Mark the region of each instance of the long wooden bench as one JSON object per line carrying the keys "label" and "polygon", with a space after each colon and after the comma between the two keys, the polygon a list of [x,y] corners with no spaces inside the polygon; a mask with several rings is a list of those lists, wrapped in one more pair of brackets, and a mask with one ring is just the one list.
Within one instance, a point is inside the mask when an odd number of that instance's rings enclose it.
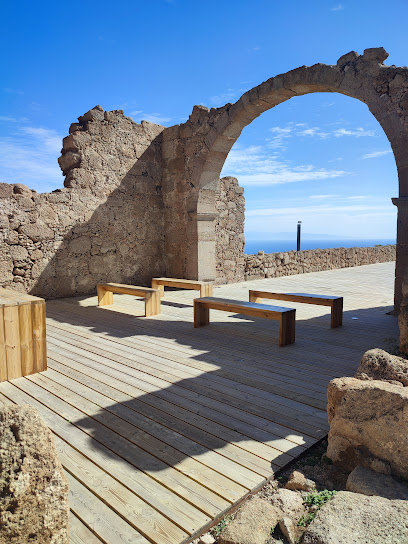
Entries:
{"label": "long wooden bench", "polygon": [[255,317],[261,317],[280,321],[280,334],[279,343],[281,347],[295,342],[295,309],[273,306],[241,301],[211,297],[194,299],[194,327],[201,327],[209,324],[209,310],[212,309],[225,311],[247,315]]}
{"label": "long wooden bench", "polygon": [[104,306],[113,304],[113,293],[126,294],[137,296],[144,297],[145,301],[145,316],[148,317],[160,314],[161,309],[160,300],[160,290],[156,289],[115,283],[97,284],[98,304],[100,306]]}
{"label": "long wooden bench", "polygon": [[298,293],[280,293],[265,291],[249,290],[249,301],[256,303],[260,303],[263,298],[293,302],[297,302],[309,304],[322,305],[331,307],[331,326],[333,329],[342,325],[343,303],[343,297],[336,296],[312,294]]}
{"label": "long wooden bench", "polygon": [[159,277],[161,278],[152,278],[152,288],[160,289],[162,298],[164,295],[164,286],[181,288],[185,289],[189,289],[200,290],[200,297],[211,297],[213,293],[213,288],[211,283],[202,281],[171,278]]}

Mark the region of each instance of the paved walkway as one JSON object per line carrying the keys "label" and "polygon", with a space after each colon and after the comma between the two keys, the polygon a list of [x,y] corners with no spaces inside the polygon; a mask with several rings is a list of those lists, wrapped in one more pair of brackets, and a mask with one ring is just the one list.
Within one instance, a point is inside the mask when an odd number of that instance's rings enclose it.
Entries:
{"label": "paved walkway", "polygon": [[280,348],[278,344],[278,322],[211,310],[210,326],[194,330],[192,303],[198,292],[166,290],[161,315],[145,319],[143,301],[127,295],[114,295],[114,306],[96,308],[96,297],[65,299],[47,302],[48,370],[43,373],[0,384],[0,404],[27,403],[38,409],[54,433],[57,447],[70,484],[71,518],[71,542],[91,544],[152,543],[173,544],[188,540],[252,491],[260,487],[272,474],[327,434],[326,399],[327,384],[334,377],[353,375],[365,350],[375,347],[386,348],[390,339],[398,337],[397,318],[386,314],[392,309],[394,262],[272,279],[267,279],[217,287],[213,296],[247,300],[249,288],[340,295],[344,297],[344,323],[342,328],[330,329],[330,310],[326,307],[279,302],[280,306],[296,307],[296,344]]}

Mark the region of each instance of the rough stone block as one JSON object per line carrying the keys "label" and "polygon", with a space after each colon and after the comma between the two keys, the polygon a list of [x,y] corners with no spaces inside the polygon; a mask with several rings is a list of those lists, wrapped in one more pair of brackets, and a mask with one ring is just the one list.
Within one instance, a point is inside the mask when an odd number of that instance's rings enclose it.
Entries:
{"label": "rough stone block", "polygon": [[359,464],[378,472],[389,472],[408,479],[408,466],[406,461],[408,457],[408,388],[381,381],[365,381],[352,378],[339,378],[331,381],[328,388],[328,411],[330,426],[327,455],[334,463],[349,471],[353,470]]}
{"label": "rough stone block", "polygon": [[9,544],[19,544],[32,542],[44,544],[68,544],[68,522],[69,516],[68,485],[58,458],[52,434],[33,407],[25,406],[20,407],[14,406],[0,411],[0,465],[1,469],[0,486],[0,541]]}

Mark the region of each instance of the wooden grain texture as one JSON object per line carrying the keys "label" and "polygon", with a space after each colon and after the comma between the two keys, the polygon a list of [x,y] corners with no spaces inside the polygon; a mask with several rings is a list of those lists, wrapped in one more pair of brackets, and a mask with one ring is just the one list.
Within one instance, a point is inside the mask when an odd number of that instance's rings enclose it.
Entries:
{"label": "wooden grain texture", "polygon": [[100,284],[97,286],[98,306],[105,306],[113,304],[113,293],[125,294],[143,297],[145,301],[145,316],[148,317],[154,316],[160,314],[161,309],[160,296],[160,290],[156,289],[113,283],[109,283],[105,284]]}
{"label": "wooden grain texture", "polygon": [[35,372],[34,349],[33,313],[33,306],[30,304],[23,304],[19,306],[19,318],[20,338],[21,360],[21,377]]}
{"label": "wooden grain texture", "polygon": [[188,280],[184,279],[170,278],[161,277],[159,278],[152,278],[152,288],[156,288],[160,289],[161,297],[165,296],[164,295],[164,286],[173,287],[184,289],[200,290],[200,297],[208,297],[213,295],[213,287],[211,283],[195,280]]}
{"label": "wooden grain texture", "polygon": [[8,379],[7,370],[6,352],[5,337],[4,309],[3,307],[0,307],[0,382],[4,381]]}
{"label": "wooden grain texture", "polygon": [[296,312],[296,342],[281,350],[273,336],[278,334],[279,322],[229,312],[212,310],[211,327],[194,328],[192,295],[186,290],[168,291],[162,305],[162,313],[154,319],[143,319],[144,302],[126,294],[115,295],[115,304],[99,311],[96,296],[47,301],[48,371],[0,384],[0,407],[10,403],[27,404],[38,410],[54,434],[59,456],[72,484],[70,502],[72,513],[70,542],[76,544],[114,544],[122,542],[177,544],[192,538],[222,516],[251,490],[259,488],[272,473],[288,463],[327,433],[326,396],[328,382],[335,377],[353,375],[364,351],[373,347],[387,348],[385,338],[398,337],[397,317],[385,314],[393,306],[393,263],[376,265],[214,287],[215,296],[235,301],[248,300],[248,290],[340,294],[345,300],[343,327],[332,329],[327,326],[328,307],[290,302]]}
{"label": "wooden grain texture", "polygon": [[343,301],[343,297],[340,297],[332,295],[320,295],[304,293],[279,293],[268,291],[249,290],[249,302],[261,303],[264,298],[276,300],[282,300],[292,302],[299,302],[309,304],[328,306],[331,308],[331,328],[335,328],[342,325]]}
{"label": "wooden grain texture", "polygon": [[3,307],[4,329],[7,371],[7,379],[12,379],[22,376],[21,365],[20,335],[19,320],[19,308],[17,304],[15,305],[6,305]]}
{"label": "wooden grain texture", "polygon": [[32,305],[33,319],[33,328],[34,350],[34,372],[41,372],[47,370],[47,359],[46,336],[46,306],[44,301],[40,301]]}
{"label": "wooden grain texture", "polygon": [[278,320],[280,325],[279,330],[279,344],[281,347],[295,343],[295,316],[296,310],[282,307],[270,306],[263,305],[256,303],[211,297],[206,297],[194,300],[194,327],[201,327],[209,324],[209,310],[212,309],[247,315],[253,317],[260,317],[268,319]]}

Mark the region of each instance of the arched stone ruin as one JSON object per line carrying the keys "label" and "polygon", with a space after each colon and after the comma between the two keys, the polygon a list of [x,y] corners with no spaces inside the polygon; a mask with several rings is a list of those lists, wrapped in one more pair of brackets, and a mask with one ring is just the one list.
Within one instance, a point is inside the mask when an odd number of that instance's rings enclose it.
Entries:
{"label": "arched stone ruin", "polygon": [[[397,309],[401,301],[401,288],[408,260],[408,68],[384,65],[388,54],[383,48],[365,49],[363,56],[352,51],[341,57],[335,65],[316,64],[310,67],[304,66],[272,78],[245,93],[236,103],[217,108],[195,106],[187,122],[167,128],[143,121],[139,125],[119,111],[107,112],[97,105],[70,127],[70,134],[63,141],[62,155],[59,162],[65,176],[64,188],[49,194],[38,194],[21,185],[0,184],[0,231],[3,241],[0,251],[0,275],[2,284],[45,296],[64,296],[92,292],[99,281],[131,282],[148,285],[151,277],[161,275],[211,280],[225,281],[224,271],[216,270],[217,251],[234,268],[233,280],[243,279],[243,192],[231,178],[220,183],[220,174],[227,155],[245,127],[265,111],[293,97],[316,92],[337,92],[363,101],[380,124],[391,143],[398,171],[399,195],[392,201],[398,208],[397,256],[395,287],[395,302]],[[239,211],[228,214],[224,208],[228,201],[238,204]],[[226,230],[231,231],[231,240],[221,239]]]}

